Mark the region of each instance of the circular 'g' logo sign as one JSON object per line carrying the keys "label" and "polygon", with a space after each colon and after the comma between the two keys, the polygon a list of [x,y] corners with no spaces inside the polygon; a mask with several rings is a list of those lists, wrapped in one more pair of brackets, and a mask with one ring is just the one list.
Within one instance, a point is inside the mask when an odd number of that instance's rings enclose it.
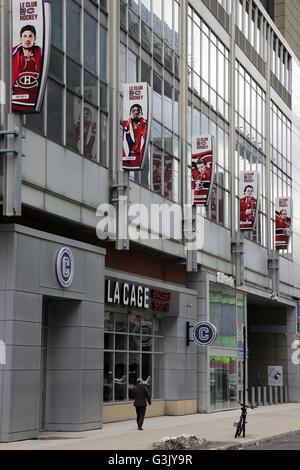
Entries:
{"label": "circular 'g' logo sign", "polygon": [[59,282],[62,287],[66,288],[70,286],[73,280],[74,276],[74,260],[73,255],[70,249],[65,247],[60,250],[57,255],[56,265],[56,269],[57,277]]}
{"label": "circular 'g' logo sign", "polygon": [[193,328],[192,335],[193,341],[197,344],[201,346],[209,346],[215,342],[217,335],[217,331],[215,326],[211,323],[203,321],[203,322],[196,323]]}

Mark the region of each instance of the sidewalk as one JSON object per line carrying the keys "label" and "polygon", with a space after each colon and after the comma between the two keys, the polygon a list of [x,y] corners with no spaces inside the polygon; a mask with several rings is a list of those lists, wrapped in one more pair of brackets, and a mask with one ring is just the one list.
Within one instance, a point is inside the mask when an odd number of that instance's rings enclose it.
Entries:
{"label": "sidewalk", "polygon": [[241,410],[219,412],[211,414],[199,414],[183,416],[167,416],[151,418],[145,418],[144,431],[137,431],[135,420],[107,424],[100,430],[76,433],[59,432],[44,432],[40,434],[39,439],[5,444],[0,444],[0,450],[141,450],[151,450],[153,442],[168,436],[177,436],[183,434],[194,434],[198,437],[215,443],[214,448],[223,449],[237,448],[239,446],[263,441],[299,430],[300,430],[300,403],[296,404],[287,404],[268,406],[262,406],[248,412],[246,432],[246,438],[235,439],[233,422],[238,420]]}

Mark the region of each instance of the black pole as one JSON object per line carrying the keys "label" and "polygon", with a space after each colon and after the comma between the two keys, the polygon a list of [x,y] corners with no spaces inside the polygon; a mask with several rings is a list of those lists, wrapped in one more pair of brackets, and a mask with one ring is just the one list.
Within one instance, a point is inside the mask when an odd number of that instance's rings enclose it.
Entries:
{"label": "black pole", "polygon": [[[243,406],[245,410],[246,404],[246,324],[244,324],[243,333]],[[243,424],[243,436],[245,439],[245,421]]]}

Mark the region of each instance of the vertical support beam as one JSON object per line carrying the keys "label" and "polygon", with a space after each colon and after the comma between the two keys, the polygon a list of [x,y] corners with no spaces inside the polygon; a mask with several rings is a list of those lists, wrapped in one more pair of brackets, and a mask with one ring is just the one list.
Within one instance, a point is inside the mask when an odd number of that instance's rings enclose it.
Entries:
{"label": "vertical support beam", "polygon": [[280,256],[278,251],[272,251],[270,256],[268,260],[268,266],[270,273],[271,271],[272,291],[272,296],[275,301],[280,294]]}
{"label": "vertical support beam", "polygon": [[8,119],[8,123],[9,131],[13,131],[16,132],[6,136],[7,144],[7,149],[11,149],[15,152],[7,152],[3,157],[3,215],[8,217],[15,216],[21,216],[21,199],[22,177],[22,115],[18,114],[9,114]]}
{"label": "vertical support beam", "polygon": [[[118,196],[116,200],[117,204],[117,227],[116,250],[129,250],[129,240],[128,227],[129,223],[128,219],[129,201],[129,171],[123,171],[120,175],[122,182],[117,189]],[[119,193],[122,191],[122,194]]]}
{"label": "vertical support beam", "polygon": [[245,271],[244,262],[244,238],[245,240],[244,232],[240,231],[238,231],[236,236],[236,240],[232,244],[232,252],[235,256],[235,263],[236,271],[235,275],[236,279],[236,286],[242,286],[244,283],[244,269]]}
{"label": "vertical support beam", "polygon": [[186,255],[186,272],[197,272],[198,268],[197,251],[197,206],[190,207],[185,211],[184,218],[184,223],[185,227],[184,227]]}
{"label": "vertical support beam", "polygon": [[[230,124],[229,133],[229,155],[235,156],[235,110],[236,106],[235,97],[235,90],[238,85],[236,82],[235,66],[236,46],[235,39],[236,41],[236,21],[238,13],[239,2],[232,2],[237,4],[232,9],[232,14],[230,15],[231,21],[230,42],[229,65],[229,120]],[[229,223],[231,227],[231,238],[234,239],[235,233],[235,227],[236,223],[235,218],[235,175],[235,158],[229,158],[230,185],[231,199],[231,204],[229,217],[230,217]]]}

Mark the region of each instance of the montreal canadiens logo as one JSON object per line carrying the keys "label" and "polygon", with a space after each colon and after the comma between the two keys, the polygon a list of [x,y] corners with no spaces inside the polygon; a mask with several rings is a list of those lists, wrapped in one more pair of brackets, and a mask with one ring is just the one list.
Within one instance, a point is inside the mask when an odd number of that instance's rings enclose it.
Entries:
{"label": "montreal canadiens logo", "polygon": [[26,89],[32,89],[38,87],[38,82],[39,74],[34,72],[25,72],[18,75],[17,85],[21,88]]}

